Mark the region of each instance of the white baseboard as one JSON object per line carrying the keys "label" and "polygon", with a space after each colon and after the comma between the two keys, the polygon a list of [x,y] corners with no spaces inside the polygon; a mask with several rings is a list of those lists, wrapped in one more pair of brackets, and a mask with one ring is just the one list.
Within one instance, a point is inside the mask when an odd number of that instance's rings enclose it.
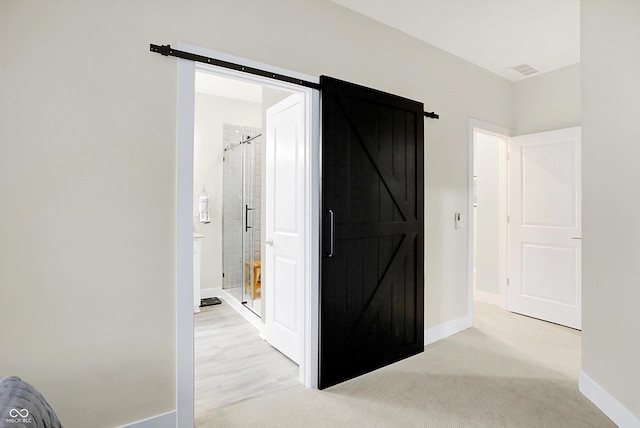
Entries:
{"label": "white baseboard", "polygon": [[473,294],[474,300],[485,303],[492,304],[498,306],[500,306],[500,296],[497,294],[495,294],[474,290]]}
{"label": "white baseboard", "polygon": [[640,420],[618,401],[594,381],[584,372],[580,370],[579,379],[579,391],[591,401],[608,417],[617,425],[621,428],[640,428]]}
{"label": "white baseboard", "polygon": [[471,316],[464,316],[425,330],[424,337],[424,342],[425,346],[455,334],[472,327],[472,321]]}
{"label": "white baseboard", "polygon": [[142,420],[125,425],[118,428],[176,428],[176,410]]}
{"label": "white baseboard", "polygon": [[218,288],[205,288],[201,289],[201,298],[206,298],[219,297],[222,293],[222,288],[216,287]]}

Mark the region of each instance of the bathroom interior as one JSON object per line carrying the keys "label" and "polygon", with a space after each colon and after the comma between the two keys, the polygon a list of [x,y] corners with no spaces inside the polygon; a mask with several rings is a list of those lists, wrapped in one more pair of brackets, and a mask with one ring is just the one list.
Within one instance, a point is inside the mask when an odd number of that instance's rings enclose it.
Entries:
{"label": "bathroom interior", "polygon": [[219,76],[199,70],[196,74],[196,90],[194,136],[194,240],[199,240],[200,252],[199,286],[194,292],[196,313],[199,299],[218,297],[235,300],[259,318],[263,312],[262,262],[265,199],[263,146],[266,140],[263,132],[266,109],[291,94],[285,91]]}
{"label": "bathroom interior", "polygon": [[[266,195],[265,180],[266,110],[292,94],[286,91],[198,70],[196,74],[195,95],[193,211],[194,251],[194,301],[196,352],[196,415],[274,388],[273,377],[280,379],[276,384],[298,384],[298,366],[267,344],[265,348],[249,352],[241,348],[251,335],[264,344],[258,335],[264,325],[265,303],[265,285],[262,280],[265,267],[263,258],[266,242],[265,202]],[[236,319],[245,326],[230,332],[228,313],[241,314]],[[237,354],[255,353],[241,358]]]}

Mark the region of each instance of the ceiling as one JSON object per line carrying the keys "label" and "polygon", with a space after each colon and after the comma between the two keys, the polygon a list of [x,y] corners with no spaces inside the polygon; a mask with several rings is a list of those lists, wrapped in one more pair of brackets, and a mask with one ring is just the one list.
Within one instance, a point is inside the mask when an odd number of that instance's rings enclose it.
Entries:
{"label": "ceiling", "polygon": [[213,74],[197,70],[195,80],[195,92],[224,97],[255,103],[262,103],[262,86],[228,78],[221,77]]}
{"label": "ceiling", "polygon": [[[580,62],[580,0],[331,0],[336,3],[406,33],[512,81],[516,81],[568,66]],[[539,72],[526,76],[512,69],[524,63]]]}

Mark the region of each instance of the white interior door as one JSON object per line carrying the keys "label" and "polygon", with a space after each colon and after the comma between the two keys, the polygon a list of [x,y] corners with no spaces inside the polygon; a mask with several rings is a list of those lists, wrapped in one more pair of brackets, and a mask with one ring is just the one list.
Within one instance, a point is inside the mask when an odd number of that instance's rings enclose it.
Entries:
{"label": "white interior door", "polygon": [[266,121],[267,134],[266,145],[266,258],[263,275],[266,311],[264,336],[268,342],[295,362],[299,364],[302,353],[304,271],[304,226],[305,138],[305,117],[304,98],[302,94],[293,94],[267,110]]}
{"label": "white interior door", "polygon": [[578,329],[581,327],[581,128],[577,127],[510,138],[509,187],[509,278],[507,290],[507,310]]}

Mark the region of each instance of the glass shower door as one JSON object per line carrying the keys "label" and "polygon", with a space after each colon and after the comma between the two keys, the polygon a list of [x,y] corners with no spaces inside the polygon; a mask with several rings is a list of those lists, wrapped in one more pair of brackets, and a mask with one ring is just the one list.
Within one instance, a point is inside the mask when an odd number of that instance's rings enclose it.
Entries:
{"label": "glass shower door", "polygon": [[242,269],[241,271],[243,253],[242,246],[243,239],[242,224],[243,214],[242,157],[241,144],[229,144],[225,149],[223,167],[223,276],[223,288],[235,298],[241,302],[243,298],[242,281]]}
{"label": "glass shower door", "polygon": [[223,288],[239,301],[259,315],[261,305],[259,300],[260,294],[260,209],[259,162],[256,158],[260,151],[260,133],[258,128],[252,135],[233,132],[233,128],[243,128],[230,125],[231,130],[225,130],[225,135],[229,135],[229,141],[225,145],[223,180],[224,195],[223,220]]}
{"label": "glass shower door", "polygon": [[254,303],[258,292],[258,272],[260,265],[259,260],[256,260],[256,247],[260,249],[259,242],[256,244],[256,234],[257,226],[255,221],[259,210],[256,206],[256,192],[260,190],[256,188],[255,163],[255,139],[243,144],[244,160],[244,181],[243,186],[245,210],[244,215],[243,254],[243,260],[244,300],[249,307],[255,311]]}

